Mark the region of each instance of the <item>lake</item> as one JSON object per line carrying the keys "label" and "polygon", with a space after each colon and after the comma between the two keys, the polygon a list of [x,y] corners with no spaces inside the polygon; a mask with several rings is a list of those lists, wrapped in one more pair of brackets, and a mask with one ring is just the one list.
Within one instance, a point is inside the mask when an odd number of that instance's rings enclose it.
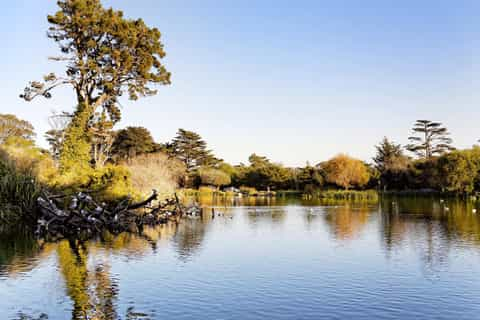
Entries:
{"label": "lake", "polygon": [[[18,232],[0,235],[0,319],[417,319],[480,319],[480,213],[474,213],[477,203],[433,198],[383,198],[377,203],[360,202],[310,201],[299,199],[257,199],[218,201],[201,199],[205,209],[202,217],[184,218],[179,224],[171,223],[146,230],[140,235],[126,234],[83,243],[72,241],[49,243],[34,240]],[[216,212],[212,218],[212,206]]]}

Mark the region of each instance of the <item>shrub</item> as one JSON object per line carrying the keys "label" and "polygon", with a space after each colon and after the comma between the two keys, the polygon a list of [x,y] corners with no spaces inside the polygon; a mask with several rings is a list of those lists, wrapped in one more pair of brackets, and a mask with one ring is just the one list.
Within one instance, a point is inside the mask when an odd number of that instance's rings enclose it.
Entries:
{"label": "shrub", "polygon": [[343,188],[348,189],[352,187],[357,187],[361,188],[367,184],[370,178],[368,170],[366,166],[362,161],[355,159],[343,154],[340,154],[322,164],[322,168],[326,174],[326,180],[331,183]]}
{"label": "shrub", "polygon": [[212,194],[216,191],[210,187],[206,186],[200,186],[198,189],[198,193],[203,194]]}
{"label": "shrub", "polygon": [[230,175],[218,169],[210,168],[201,168],[198,170],[198,174],[202,184],[214,186],[218,188],[218,187],[228,185],[232,182],[231,181]]}
{"label": "shrub", "polygon": [[242,186],[238,189],[240,189],[241,193],[246,194],[250,196],[257,195],[258,193],[258,191],[254,188],[252,187]]}
{"label": "shrub", "polygon": [[179,160],[168,157],[166,154],[158,152],[158,153],[147,154],[136,157],[124,163],[124,166],[130,170],[130,176],[133,189],[137,191],[141,196],[145,196],[151,193],[152,189],[156,189],[158,192],[161,198],[170,196],[174,193],[180,182],[184,177],[186,173],[185,165]]}
{"label": "shrub", "polygon": [[53,161],[49,155],[34,145],[32,141],[17,137],[13,137],[8,139],[7,139],[5,143],[1,145],[2,154],[0,156],[4,162],[7,162],[14,166],[15,170],[23,174],[32,175],[36,177],[39,183],[46,184],[48,185],[58,173],[58,171]]}

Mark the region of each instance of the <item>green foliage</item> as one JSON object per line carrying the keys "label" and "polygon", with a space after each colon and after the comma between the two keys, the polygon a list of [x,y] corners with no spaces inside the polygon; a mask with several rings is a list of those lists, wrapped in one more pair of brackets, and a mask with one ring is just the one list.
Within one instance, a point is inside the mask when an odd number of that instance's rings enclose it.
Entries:
{"label": "green foliage", "polygon": [[25,171],[21,172],[15,166],[15,162],[11,160],[6,151],[0,149],[0,224],[3,226],[13,226],[26,221],[27,218],[35,215],[36,200],[40,193],[40,188],[33,173]]}
{"label": "green foliage", "polygon": [[201,194],[205,195],[212,194],[217,190],[212,189],[211,187],[205,186],[200,186],[198,189],[198,193]]}
{"label": "green foliage", "polygon": [[308,192],[322,187],[325,183],[325,179],[323,176],[321,171],[317,168],[310,166],[308,163],[307,166],[299,169],[296,176],[297,185],[297,189],[304,190]]}
{"label": "green foliage", "polygon": [[228,174],[221,170],[212,168],[205,167],[201,167],[198,171],[198,175],[203,185],[209,185],[218,187],[228,185],[231,183],[231,178]]}
{"label": "green foliage", "polygon": [[390,189],[400,189],[404,187],[407,182],[408,169],[411,163],[410,159],[403,154],[402,148],[400,145],[390,141],[385,137],[379,145],[375,146],[377,151],[376,155],[373,160],[375,164],[375,168],[378,170],[381,187],[385,190]]}
{"label": "green foliage", "polygon": [[378,193],[374,190],[357,191],[355,190],[318,190],[310,196],[317,198],[324,199],[337,200],[341,200],[364,201],[374,201],[374,202],[378,201]]}
{"label": "green foliage", "polygon": [[249,157],[250,166],[241,166],[237,168],[238,172],[236,178],[235,178],[237,185],[244,185],[253,187],[259,189],[281,189],[288,188],[292,178],[292,172],[290,169],[286,168],[280,164],[272,163],[268,158],[254,154]]}
{"label": "green foliage", "polygon": [[52,59],[66,63],[65,75],[61,76],[51,73],[45,76],[42,82],[32,81],[20,97],[28,101],[38,96],[50,98],[52,90],[63,85],[72,86],[77,97],[77,109],[66,131],[60,157],[61,169],[65,171],[76,169],[85,170],[91,163],[95,165],[97,152],[91,152],[92,144],[96,145],[98,141],[92,141],[92,132],[111,127],[120,120],[120,110],[117,99],[126,92],[131,100],[135,100],[142,96],[152,95],[157,92],[150,85],[157,84],[166,85],[170,83],[170,74],[160,62],[165,55],[158,28],[148,28],[141,19],[125,19],[122,12],[104,8],[99,0],[66,0],[57,2],[60,9],[53,15],[48,16],[49,27],[48,36],[58,44],[62,55]]}
{"label": "green foliage", "polygon": [[31,140],[26,140],[19,137],[11,137],[4,142],[0,149],[3,152],[5,160],[12,164],[16,171],[22,174],[35,176],[39,183],[44,184],[48,184],[57,173],[57,169],[54,164],[53,160],[49,157],[48,153],[43,150],[38,148]]}
{"label": "green foliage", "polygon": [[77,171],[87,170],[91,165],[91,142],[90,144],[91,135],[88,129],[90,117],[92,116],[92,108],[83,103],[78,106],[78,109],[75,113],[70,124],[66,129],[63,144],[60,153],[60,168],[63,172],[67,172],[71,170],[79,170]]}
{"label": "green foliage", "polygon": [[414,136],[408,137],[411,142],[406,148],[421,158],[428,159],[436,155],[440,155],[446,152],[455,149],[451,146],[452,142],[452,139],[448,137],[449,135],[447,128],[443,127],[441,123],[435,122],[428,120],[417,120],[413,128]]}
{"label": "green foliage", "polygon": [[441,180],[441,184],[442,188],[449,192],[466,193],[471,193],[474,189],[479,170],[478,161],[480,158],[474,158],[475,154],[470,150],[464,150],[462,151],[454,151],[443,156],[438,159],[438,164],[439,176]]}
{"label": "green foliage", "polygon": [[92,175],[90,176],[90,180],[88,184],[88,188],[97,194],[97,197],[105,201],[117,201],[128,197],[133,198],[138,198],[139,196],[133,188],[131,180],[131,172],[126,166],[108,165],[102,168],[94,170]]}
{"label": "green foliage", "polygon": [[150,133],[146,128],[142,127],[128,127],[118,131],[115,137],[112,147],[112,157],[116,159],[129,159],[134,157],[140,155],[153,152],[156,148],[156,144],[153,138]]}
{"label": "green foliage", "polygon": [[118,165],[109,165],[99,168],[88,168],[84,170],[73,169],[66,172],[62,172],[51,180],[49,184],[50,188],[66,194],[72,194],[80,191],[84,191],[93,193],[96,199],[109,202],[119,201],[128,197],[135,198],[139,198],[139,193],[132,187],[131,172],[127,167]]}
{"label": "green foliage", "polygon": [[240,192],[249,196],[253,196],[258,194],[258,192],[256,188],[252,187],[244,186],[240,186]]}
{"label": "green foliage", "polygon": [[222,162],[216,166],[217,168],[225,173],[231,178],[237,175],[238,175],[238,170],[236,167],[229,164],[225,162]]}
{"label": "green foliage", "polygon": [[32,140],[35,136],[34,129],[31,123],[27,121],[19,119],[14,115],[10,114],[0,114],[0,144],[3,144],[6,140],[10,138],[15,137],[21,138],[27,140]]}
{"label": "green foliage", "polygon": [[173,140],[171,146],[172,154],[184,163],[189,173],[197,169],[201,166],[212,166],[218,164],[221,160],[216,159],[207,148],[207,144],[198,133],[182,129],[179,129],[176,136]]}
{"label": "green foliage", "polygon": [[48,130],[45,134],[45,138],[49,144],[51,152],[53,159],[58,160],[59,160],[61,147],[63,143],[64,133],[65,132],[61,130],[51,129],[52,130]]}

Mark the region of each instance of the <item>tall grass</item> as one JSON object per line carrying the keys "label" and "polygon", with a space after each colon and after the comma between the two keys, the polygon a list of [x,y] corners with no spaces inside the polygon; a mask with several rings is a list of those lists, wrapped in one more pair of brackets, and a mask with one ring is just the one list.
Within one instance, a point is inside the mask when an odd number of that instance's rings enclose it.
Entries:
{"label": "tall grass", "polygon": [[309,198],[328,199],[335,200],[368,201],[378,201],[379,197],[377,191],[373,190],[358,191],[354,190],[319,190],[305,195],[303,196]]}
{"label": "tall grass", "polygon": [[22,222],[27,222],[27,219],[35,216],[36,212],[36,200],[40,194],[40,187],[32,173],[26,172],[20,172],[15,168],[14,164],[7,161],[2,157],[0,160],[0,223],[3,226],[13,226]]}

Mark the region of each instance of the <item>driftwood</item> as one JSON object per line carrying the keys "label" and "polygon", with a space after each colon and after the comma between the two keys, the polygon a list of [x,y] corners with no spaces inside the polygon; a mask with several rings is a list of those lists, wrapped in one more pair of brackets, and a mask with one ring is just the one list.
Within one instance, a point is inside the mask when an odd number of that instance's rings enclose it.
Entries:
{"label": "driftwood", "polygon": [[182,205],[176,195],[173,199],[168,199],[152,206],[158,195],[155,189],[150,197],[141,202],[133,203],[127,199],[113,206],[102,203],[98,203],[87,193],[80,192],[68,199],[63,195],[51,195],[45,192],[37,200],[39,212],[36,229],[36,235],[40,237],[52,237],[57,239],[68,237],[77,237],[81,238],[90,237],[105,231],[115,234],[127,231],[135,232],[141,230],[144,225],[154,225],[164,223],[170,220],[179,218],[184,214],[189,215],[196,214],[200,211],[197,206],[187,208]]}

